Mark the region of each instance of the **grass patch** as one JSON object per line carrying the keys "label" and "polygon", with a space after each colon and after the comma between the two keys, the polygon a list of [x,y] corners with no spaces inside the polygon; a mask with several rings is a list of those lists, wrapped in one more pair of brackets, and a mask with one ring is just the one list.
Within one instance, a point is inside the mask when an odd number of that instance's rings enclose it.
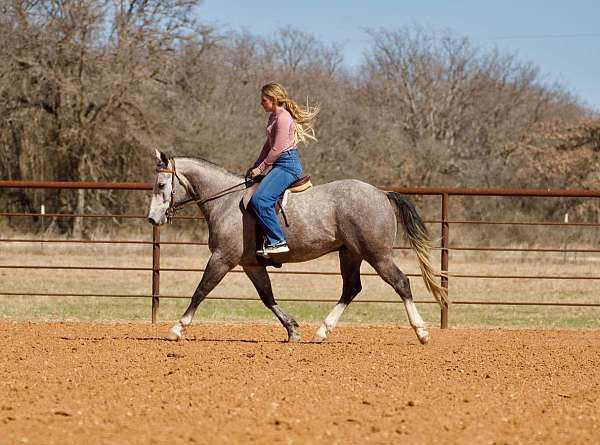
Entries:
{"label": "grass patch", "polygon": [[[43,297],[27,296],[30,292],[37,293],[126,294],[151,295],[151,274],[150,270],[134,271],[57,270],[37,269],[0,269],[0,292],[15,292],[18,296],[0,296],[0,318],[7,320],[130,320],[149,321],[151,312],[150,298]],[[450,277],[450,299],[456,301],[494,301],[583,302],[600,303],[597,280],[535,280],[468,278]],[[451,305],[449,326],[464,327],[523,327],[548,328],[600,329],[600,308],[467,305]],[[572,256],[545,254],[509,255],[505,253],[468,255],[452,252],[449,272],[490,275],[531,275],[598,276],[598,256]],[[123,250],[123,246],[97,245],[81,247],[69,246],[21,246],[14,244],[3,247],[0,265],[106,266],[150,268],[152,251],[146,246]],[[275,321],[273,314],[263,306],[245,274],[237,272],[229,274],[210,295],[221,298],[242,297],[257,299],[253,301],[208,300],[200,304],[195,321]],[[407,317],[398,296],[378,277],[363,276],[363,291],[342,317],[344,323],[387,324],[407,325]],[[271,277],[275,296],[280,299],[338,299],[341,289],[341,276],[293,275],[273,273]],[[181,299],[161,299],[160,320],[177,320],[189,303],[189,299],[201,277],[201,272],[163,272],[161,276],[161,294],[185,296]],[[163,246],[161,267],[170,268],[203,268],[208,258],[206,247]],[[280,305],[300,322],[320,322],[331,309],[335,303],[304,303],[281,301]],[[339,270],[337,255],[333,254],[308,263],[284,265],[283,271],[300,270],[318,272]],[[420,303],[418,307],[424,319],[431,325],[439,325],[440,313],[438,305]],[[399,251],[396,260],[397,265],[407,273],[417,273],[417,264],[412,254]],[[420,278],[412,276],[411,284],[415,300],[431,300]],[[380,304],[360,302],[371,299],[384,300],[394,303]],[[363,273],[374,272],[366,263],[362,269]]]}

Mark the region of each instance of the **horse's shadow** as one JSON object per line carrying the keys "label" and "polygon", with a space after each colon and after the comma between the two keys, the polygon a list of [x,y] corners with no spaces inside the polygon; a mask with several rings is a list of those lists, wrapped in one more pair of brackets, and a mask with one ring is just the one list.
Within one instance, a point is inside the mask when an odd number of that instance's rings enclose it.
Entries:
{"label": "horse's shadow", "polygon": [[[192,337],[177,341],[170,340],[164,337],[146,337],[139,336],[134,337],[130,336],[120,337],[116,336],[94,337],[73,337],[61,336],[59,339],[69,341],[89,341],[96,342],[108,340],[122,340],[145,341],[153,341],[174,344],[178,343],[183,344],[187,342],[210,343],[232,343],[267,344],[291,344],[314,345],[318,345],[320,344],[308,341],[302,341],[295,343],[291,343],[286,340],[262,340],[250,339],[228,338],[218,338]],[[328,340],[325,344],[345,344],[350,345],[355,343],[346,341],[334,341]]]}

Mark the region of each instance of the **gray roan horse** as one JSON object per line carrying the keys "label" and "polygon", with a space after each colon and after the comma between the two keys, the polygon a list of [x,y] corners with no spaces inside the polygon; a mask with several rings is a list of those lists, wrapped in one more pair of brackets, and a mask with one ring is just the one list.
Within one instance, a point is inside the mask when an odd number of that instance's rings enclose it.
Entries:
{"label": "gray roan horse", "polygon": [[[361,290],[360,269],[363,260],[370,264],[376,271],[402,298],[411,325],[421,343],[427,343],[429,335],[413,301],[408,278],[393,262],[393,247],[399,217],[411,247],[415,250],[426,287],[441,305],[447,298],[445,289],[435,282],[435,273],[429,261],[430,244],[425,226],[412,204],[398,193],[387,193],[358,180],[340,180],[313,187],[301,193],[290,195],[286,209],[290,227],[283,227],[291,252],[276,255],[275,260],[281,263],[304,262],[337,250],[339,257],[343,286],[341,298],[314,334],[313,342],[322,342],[336,325],[343,312]],[[196,202],[208,224],[210,257],[204,273],[187,309],[181,318],[169,331],[169,339],[180,339],[191,322],[198,306],[230,270],[240,265],[255,287],[262,301],[275,315],[287,330],[289,342],[299,341],[298,323],[276,304],[264,259],[257,258],[257,234],[255,217],[240,205],[242,192],[233,192],[243,178],[207,161],[182,157],[170,158],[156,150],[157,170],[154,189],[147,217],[152,224],[164,224],[184,202]]]}

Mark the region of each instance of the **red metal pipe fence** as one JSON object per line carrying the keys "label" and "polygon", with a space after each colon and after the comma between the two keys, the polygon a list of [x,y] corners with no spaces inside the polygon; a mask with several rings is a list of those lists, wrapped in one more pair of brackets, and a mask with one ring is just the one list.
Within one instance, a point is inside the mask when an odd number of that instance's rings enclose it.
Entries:
{"label": "red metal pipe fence", "polygon": [[[491,196],[514,197],[581,198],[600,199],[600,191],[592,190],[528,189],[489,189],[402,187],[380,187],[385,190],[399,192],[404,194],[441,197],[441,211],[440,220],[424,221],[430,223],[439,223],[441,228],[440,263],[440,270],[446,273],[449,269],[449,251],[553,252],[570,253],[600,253],[600,249],[594,248],[561,249],[557,248],[524,248],[463,246],[449,247],[450,224],[479,224],[545,226],[574,226],[600,228],[600,223],[574,223],[550,221],[536,221],[450,220],[450,196]],[[128,240],[91,240],[77,239],[63,240],[18,238],[10,239],[0,238],[0,243],[68,243],[141,244],[152,245],[152,267],[47,266],[0,265],[0,269],[49,269],[72,270],[107,270],[152,271],[152,322],[157,323],[160,299],[160,271],[196,271],[203,272],[203,268],[160,268],[160,245],[207,245],[207,242],[177,241],[160,241],[160,227],[152,225],[152,241]],[[21,189],[81,189],[145,191],[152,190],[152,184],[148,183],[63,182],[58,181],[0,181],[0,189],[12,188]],[[448,290],[449,278],[548,279],[577,280],[600,280],[600,276],[569,276],[445,274],[440,277],[442,286]],[[84,214],[62,213],[0,212],[0,217],[36,217],[40,216],[62,218],[145,218],[144,214]],[[600,307],[600,303],[507,301],[452,301],[452,304],[530,305],[543,306]],[[134,298],[147,296],[136,294],[110,294],[34,293],[30,292],[26,295],[39,296],[77,296]],[[340,275],[335,272],[280,271],[269,271],[274,274],[317,275]],[[449,308],[445,305],[441,309],[440,322],[441,328],[447,328]],[[282,301],[313,302],[338,302],[330,299],[278,299]],[[7,296],[24,295],[19,292],[8,292],[0,290],[0,295]],[[370,300],[362,302],[377,303],[391,303],[387,300]],[[228,298],[228,300],[256,300],[248,297]],[[200,217],[182,216],[175,219],[204,219]],[[162,295],[163,298],[183,298],[175,295]],[[362,273],[366,276],[375,276],[375,273]],[[225,298],[209,297],[209,299],[220,300]],[[410,249],[407,247],[395,247],[395,249]],[[434,301],[419,301],[423,303],[431,303]],[[419,274],[406,274],[411,277]],[[234,269],[234,273],[243,271]]]}

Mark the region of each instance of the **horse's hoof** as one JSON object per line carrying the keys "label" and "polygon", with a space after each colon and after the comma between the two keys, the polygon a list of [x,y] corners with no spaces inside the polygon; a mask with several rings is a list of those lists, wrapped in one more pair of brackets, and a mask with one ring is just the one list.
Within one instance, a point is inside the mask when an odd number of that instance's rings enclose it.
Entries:
{"label": "horse's hoof", "polygon": [[168,340],[173,341],[178,341],[182,339],[184,331],[184,329],[180,324],[176,324],[169,329],[169,333],[167,337]]}
{"label": "horse's hoof", "polygon": [[300,341],[300,336],[298,333],[294,332],[288,335],[288,342],[292,343],[296,343]]}
{"label": "horse's hoof", "polygon": [[430,339],[429,333],[423,328],[418,328],[415,330],[418,338],[421,344],[427,344],[429,341],[429,337]]}
{"label": "horse's hoof", "polygon": [[320,335],[315,334],[311,340],[311,343],[315,343],[317,344],[322,343],[325,339],[327,337],[318,336]]}
{"label": "horse's hoof", "polygon": [[319,327],[319,328],[315,333],[311,341],[311,343],[321,343],[326,339],[327,335],[327,331],[326,327],[323,325]]}
{"label": "horse's hoof", "polygon": [[313,343],[323,343],[323,342],[327,337],[327,328],[328,327],[323,324],[322,324],[317,331],[310,342]]}

